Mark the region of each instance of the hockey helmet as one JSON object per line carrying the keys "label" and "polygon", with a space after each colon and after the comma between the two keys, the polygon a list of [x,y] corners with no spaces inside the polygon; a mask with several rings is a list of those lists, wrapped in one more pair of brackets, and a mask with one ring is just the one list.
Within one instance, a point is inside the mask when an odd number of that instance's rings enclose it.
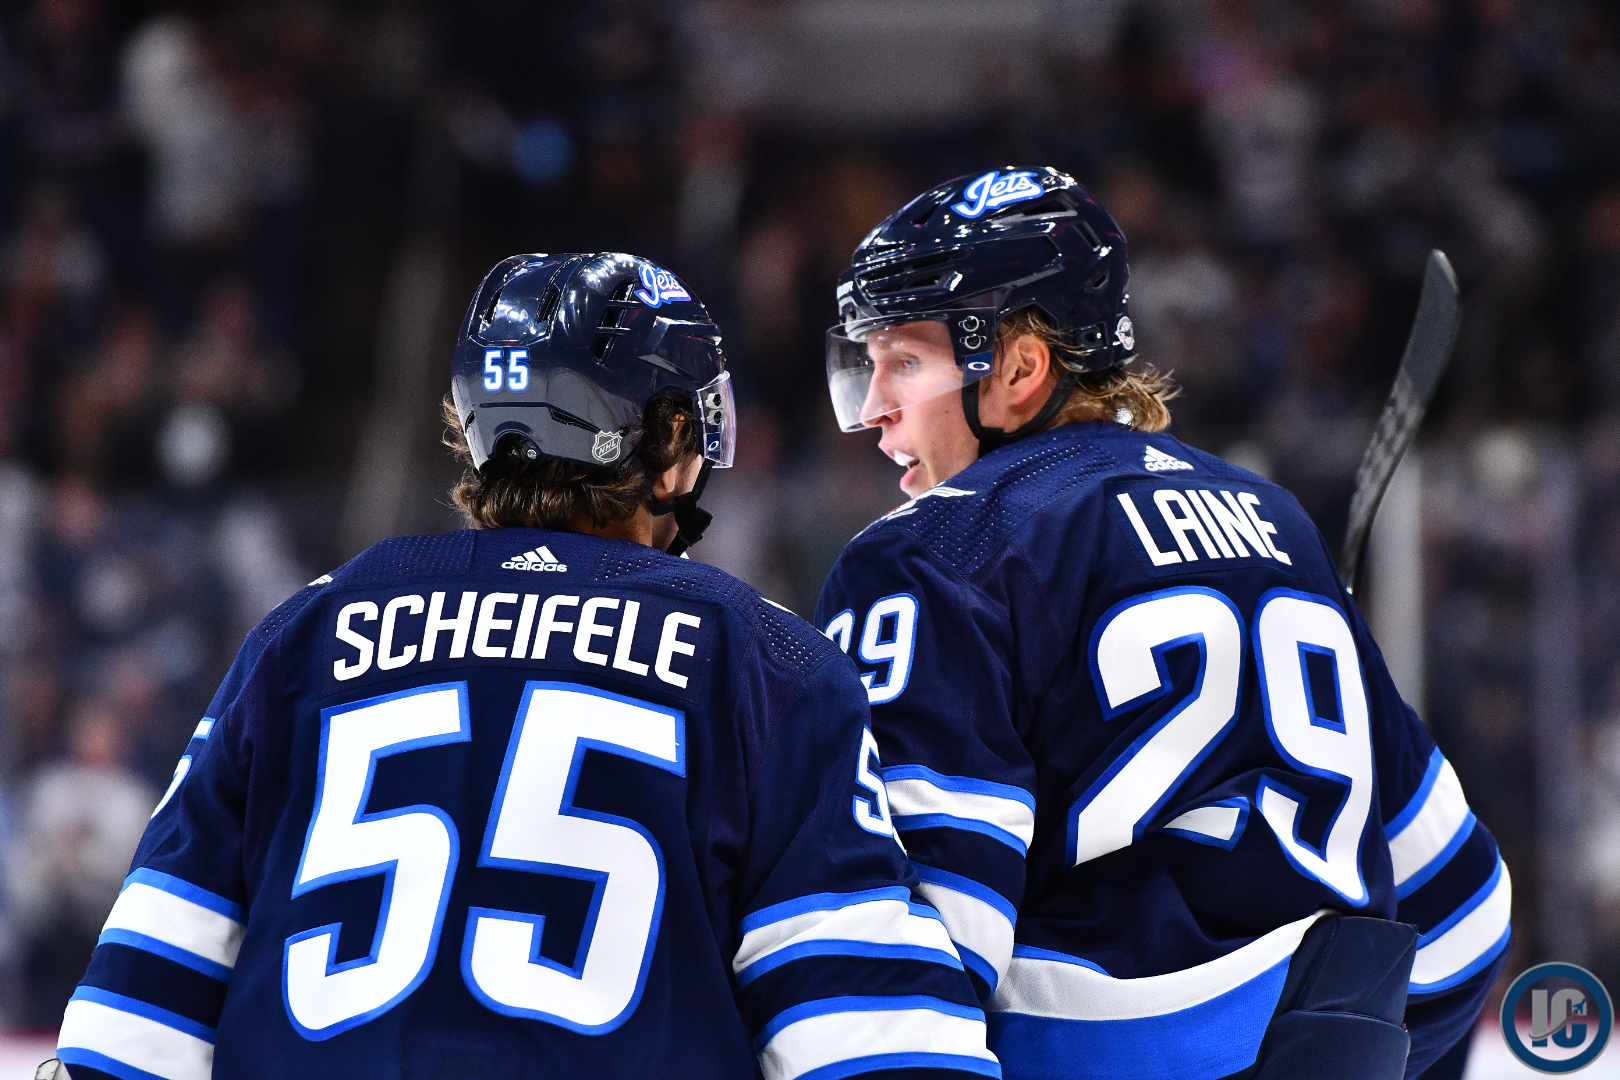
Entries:
{"label": "hockey helmet", "polygon": [[591,254],[520,254],[501,261],[483,279],[466,314],[453,360],[452,397],[477,469],[498,453],[511,453],[532,461],[542,456],[608,467],[626,460],[636,450],[647,402],[669,388],[689,397],[701,428],[702,456],[710,467],[730,467],[735,444],[735,409],[718,330],[703,306],[674,274],[643,258],[611,252]]}

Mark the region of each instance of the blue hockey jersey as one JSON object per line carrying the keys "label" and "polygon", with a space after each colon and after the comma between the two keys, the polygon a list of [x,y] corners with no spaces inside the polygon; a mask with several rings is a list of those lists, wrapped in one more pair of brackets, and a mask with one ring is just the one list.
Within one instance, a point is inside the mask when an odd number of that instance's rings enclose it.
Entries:
{"label": "blue hockey jersey", "polygon": [[1000,449],[874,523],[846,548],[823,590],[816,621],[863,669],[895,823],[930,899],[941,912],[990,1012],[991,1044],[1009,1077],[1081,1076],[1214,1080],[1250,1066],[1276,1006],[1290,957],[1307,928],[1327,911],[1399,919],[1421,930],[1406,1019],[1414,1041],[1407,1074],[1417,1076],[1469,1030],[1509,943],[1510,882],[1491,835],[1471,814],[1454,771],[1398,693],[1317,529],[1286,490],[1171,438],[1095,421],[1063,426]]}
{"label": "blue hockey jersey", "polygon": [[912,893],[915,878],[895,838],[854,666],[810,626],[719,571],[628,543],[572,534],[512,529],[386,541],[292,597],[250,636],[158,806],[62,1028],[59,1053],[78,1079],[559,1077],[830,1078],[908,1070],[947,1076],[1000,1075],[985,1045],[984,1014],[937,912]]}

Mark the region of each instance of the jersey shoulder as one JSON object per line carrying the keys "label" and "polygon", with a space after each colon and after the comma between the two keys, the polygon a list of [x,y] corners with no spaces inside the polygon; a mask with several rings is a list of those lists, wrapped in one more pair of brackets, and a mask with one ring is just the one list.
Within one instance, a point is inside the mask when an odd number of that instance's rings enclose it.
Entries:
{"label": "jersey shoulder", "polygon": [[1110,481],[1222,482],[1240,484],[1281,496],[1292,507],[1293,496],[1269,480],[1161,432],[1143,432],[1098,420],[1061,426],[986,455],[963,472],[883,516],[852,540],[840,560],[841,567],[894,560],[900,549],[921,548],[936,566],[970,580],[1020,537],[1081,513],[1091,499],[1100,504]]}
{"label": "jersey shoulder", "polygon": [[474,549],[473,535],[470,529],[452,533],[389,538],[376,543],[338,568],[311,581],[266,615],[248,636],[243,649],[244,654],[260,654],[278,634],[322,597],[352,588],[389,584],[398,581],[464,572],[471,567]]}
{"label": "jersey shoulder", "polygon": [[691,599],[715,603],[733,620],[739,621],[762,659],[785,676],[805,675],[829,659],[842,655],[834,645],[795,612],[769,600],[749,585],[718,568],[695,560],[676,558],[653,549],[619,544],[604,551],[591,580],[627,587],[647,588]]}
{"label": "jersey shoulder", "polygon": [[856,559],[880,549],[914,542],[940,563],[962,575],[971,575],[995,557],[1029,518],[1070,491],[1093,484],[1119,471],[1122,463],[1088,423],[1055,428],[990,453],[949,480],[929,490],[878,519],[851,541],[840,561]]}

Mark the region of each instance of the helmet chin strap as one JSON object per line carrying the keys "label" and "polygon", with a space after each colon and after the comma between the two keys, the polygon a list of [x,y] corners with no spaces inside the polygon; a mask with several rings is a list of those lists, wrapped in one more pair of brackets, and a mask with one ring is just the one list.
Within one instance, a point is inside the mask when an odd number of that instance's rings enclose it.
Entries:
{"label": "helmet chin strap", "polygon": [[1011,432],[1001,428],[984,426],[979,417],[979,387],[984,378],[962,386],[962,401],[967,424],[979,443],[980,456],[1043,430],[1064,406],[1078,385],[1081,374],[1064,367],[1048,400],[1032,419]]}
{"label": "helmet chin strap", "polygon": [[667,554],[679,556],[699,541],[712,519],[712,514],[698,505],[714,465],[713,461],[704,458],[697,480],[690,491],[667,501],[649,497],[647,505],[654,517],[673,513],[677,527],[676,536],[665,550]]}

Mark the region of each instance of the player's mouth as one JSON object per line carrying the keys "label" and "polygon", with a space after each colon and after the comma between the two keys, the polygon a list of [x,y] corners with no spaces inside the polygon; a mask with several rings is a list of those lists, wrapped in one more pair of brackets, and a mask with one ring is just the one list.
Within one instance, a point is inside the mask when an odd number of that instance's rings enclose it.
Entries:
{"label": "player's mouth", "polygon": [[919,472],[920,459],[895,448],[889,447],[880,447],[886,454],[906,471],[899,482],[902,489],[908,489],[908,483],[914,480]]}

